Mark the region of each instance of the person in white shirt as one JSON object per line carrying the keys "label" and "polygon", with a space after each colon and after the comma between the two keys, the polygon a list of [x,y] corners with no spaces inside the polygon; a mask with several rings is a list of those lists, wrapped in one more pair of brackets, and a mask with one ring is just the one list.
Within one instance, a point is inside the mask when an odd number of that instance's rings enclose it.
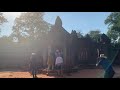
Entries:
{"label": "person in white shirt", "polygon": [[61,65],[63,62],[63,58],[60,56],[59,55],[56,59],[55,65]]}
{"label": "person in white shirt", "polygon": [[58,75],[63,76],[63,72],[62,68],[63,64],[63,58],[59,55],[56,59],[55,64],[58,74]]}

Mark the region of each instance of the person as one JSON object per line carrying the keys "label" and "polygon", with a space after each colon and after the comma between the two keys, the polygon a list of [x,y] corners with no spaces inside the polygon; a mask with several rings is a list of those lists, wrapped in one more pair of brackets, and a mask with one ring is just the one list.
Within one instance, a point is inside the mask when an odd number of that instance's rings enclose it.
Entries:
{"label": "person", "polygon": [[47,75],[49,75],[51,69],[52,71],[54,68],[54,61],[52,53],[50,53],[50,55],[48,57],[47,66],[48,64]]}
{"label": "person", "polygon": [[55,64],[55,55],[53,50],[51,53],[52,65],[52,70],[54,70]]}
{"label": "person", "polygon": [[57,72],[57,73],[59,76],[63,76],[63,59],[60,55],[59,53],[56,59],[55,64]]}
{"label": "person", "polygon": [[60,57],[60,51],[57,49],[55,53],[55,57],[56,59],[59,55]]}
{"label": "person", "polygon": [[48,48],[48,56],[47,67],[48,65],[47,71],[47,75],[49,75],[51,69],[52,71],[54,68],[54,61],[53,50],[52,52],[50,45]]}
{"label": "person", "polygon": [[100,54],[100,57],[98,58],[99,60],[99,62],[97,62],[96,66],[102,65],[103,68],[105,72],[104,74],[104,78],[113,78],[113,77],[115,73],[115,71],[113,69],[112,64],[108,61],[107,57],[103,54]]}
{"label": "person", "polygon": [[37,78],[37,74],[36,76],[37,72],[37,62],[36,53],[32,53],[31,57],[30,58],[30,68],[32,72],[33,78]]}

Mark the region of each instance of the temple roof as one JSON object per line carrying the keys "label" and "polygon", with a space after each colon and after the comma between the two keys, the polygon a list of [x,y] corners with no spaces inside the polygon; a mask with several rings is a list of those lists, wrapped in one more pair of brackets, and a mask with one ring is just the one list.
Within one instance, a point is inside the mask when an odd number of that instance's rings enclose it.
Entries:
{"label": "temple roof", "polygon": [[55,22],[55,26],[62,27],[62,21],[60,17],[58,15]]}

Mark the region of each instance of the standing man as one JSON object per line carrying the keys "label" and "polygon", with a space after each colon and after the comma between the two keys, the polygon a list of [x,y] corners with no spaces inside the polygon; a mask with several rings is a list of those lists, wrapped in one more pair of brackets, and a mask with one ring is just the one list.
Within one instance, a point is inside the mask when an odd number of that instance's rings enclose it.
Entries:
{"label": "standing man", "polygon": [[32,72],[33,78],[37,78],[36,73],[37,75],[37,60],[36,53],[32,53],[31,57],[30,58],[30,67]]}
{"label": "standing man", "polygon": [[112,65],[108,60],[106,56],[103,55],[105,54],[100,54],[100,55],[99,59],[98,57],[99,61],[96,65],[96,66],[101,65],[103,68],[105,72],[104,77],[105,78],[113,78],[113,77],[115,73],[115,72],[112,67]]}

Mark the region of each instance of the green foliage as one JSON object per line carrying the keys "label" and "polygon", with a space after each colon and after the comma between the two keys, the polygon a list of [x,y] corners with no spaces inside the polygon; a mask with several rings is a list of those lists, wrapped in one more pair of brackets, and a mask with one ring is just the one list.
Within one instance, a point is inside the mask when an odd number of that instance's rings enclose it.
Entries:
{"label": "green foliage", "polygon": [[[8,22],[7,19],[2,15],[4,14],[0,12],[0,27],[3,23]],[[1,32],[1,27],[0,29],[0,34]]]}
{"label": "green foliage", "polygon": [[107,33],[107,36],[111,39],[112,43],[116,43],[116,41],[119,35],[120,34],[116,31],[109,29]]}
{"label": "green foliage", "polygon": [[89,31],[88,35],[89,35],[91,39],[97,42],[98,42],[99,39],[101,34],[100,30],[93,30]]}
{"label": "green foliage", "polygon": [[107,34],[112,41],[114,42],[119,38],[120,32],[120,12],[112,12],[107,18],[105,21],[105,24],[108,25],[108,29],[109,29],[107,33]]}
{"label": "green foliage", "polygon": [[1,25],[5,22],[7,22],[7,19],[2,15],[4,14],[0,12],[0,25]]}
{"label": "green foliage", "polygon": [[16,38],[19,42],[21,42],[26,38],[30,40],[42,39],[41,38],[46,34],[50,27],[50,23],[49,25],[46,21],[43,20],[44,13],[42,12],[25,12],[27,13],[22,13],[21,16],[16,18],[14,22],[13,29],[12,27],[13,32],[12,35],[11,33],[12,37]]}

